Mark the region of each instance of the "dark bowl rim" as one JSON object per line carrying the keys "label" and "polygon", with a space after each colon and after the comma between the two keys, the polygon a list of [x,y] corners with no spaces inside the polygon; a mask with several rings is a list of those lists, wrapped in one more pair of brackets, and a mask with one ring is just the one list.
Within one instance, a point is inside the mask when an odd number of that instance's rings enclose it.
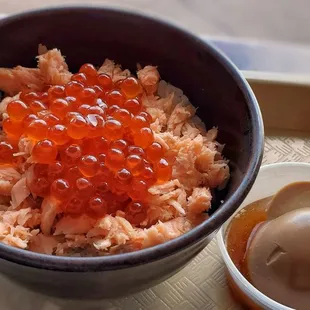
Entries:
{"label": "dark bowl rim", "polygon": [[211,55],[227,70],[239,87],[245,97],[249,111],[253,134],[252,147],[252,156],[243,179],[240,185],[230,198],[226,200],[216,213],[204,222],[185,234],[177,238],[156,246],[134,252],[113,255],[109,256],[91,257],[67,257],[47,255],[28,251],[16,248],[0,243],[0,258],[19,264],[30,267],[41,269],[70,272],[89,272],[127,268],[167,257],[197,242],[207,236],[212,235],[234,212],[244,199],[251,188],[258,173],[262,159],[264,140],[264,131],[261,113],[255,96],[249,85],[237,68],[225,55],[209,42],[207,42],[180,26],[156,16],[152,16],[149,12],[144,13],[140,12],[135,12],[128,7],[122,8],[106,5],[67,5],[63,6],[54,6],[31,10],[8,16],[0,20],[0,27],[12,23],[21,19],[26,19],[48,13],[77,12],[98,10],[111,11],[117,14],[136,16],[142,19],[154,22],[183,33],[188,38],[197,42],[206,48]]}

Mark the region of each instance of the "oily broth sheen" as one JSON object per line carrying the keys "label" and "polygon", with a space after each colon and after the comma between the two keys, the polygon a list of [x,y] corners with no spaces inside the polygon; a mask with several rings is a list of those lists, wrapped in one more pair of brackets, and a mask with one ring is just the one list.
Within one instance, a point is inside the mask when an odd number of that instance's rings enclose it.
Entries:
{"label": "oily broth sheen", "polygon": [[233,262],[238,269],[238,270],[242,272],[242,265],[249,238],[253,230],[256,225],[267,220],[267,214],[266,210],[268,202],[272,199],[269,197],[254,202],[248,205],[243,209],[238,212],[236,216],[234,216],[230,223],[226,233],[226,246],[229,254]]}
{"label": "oily broth sheen", "polygon": [[[255,226],[267,220],[267,206],[272,197],[268,197],[256,201],[248,205],[243,209],[238,212],[236,216],[234,216],[230,223],[226,233],[226,245],[228,253],[237,268],[246,278],[248,277],[247,270],[244,265],[244,258],[250,236]],[[261,310],[262,308],[257,305],[249,298],[241,290],[228,273],[227,275],[228,284],[234,299],[239,303],[241,303],[246,309]]]}

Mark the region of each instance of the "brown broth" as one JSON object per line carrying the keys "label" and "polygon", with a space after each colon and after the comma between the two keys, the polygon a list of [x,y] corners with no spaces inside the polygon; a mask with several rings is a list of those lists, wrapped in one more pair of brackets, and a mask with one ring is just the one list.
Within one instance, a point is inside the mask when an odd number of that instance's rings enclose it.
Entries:
{"label": "brown broth", "polygon": [[226,233],[226,244],[228,252],[232,260],[238,269],[238,270],[242,271],[242,265],[247,245],[248,240],[255,226],[260,223],[267,219],[266,206],[270,199],[271,198],[265,198],[251,203],[234,216],[230,223]]}
{"label": "brown broth", "polygon": [[[238,270],[247,278],[247,274],[246,269],[243,263],[249,238],[255,226],[267,220],[267,214],[266,209],[268,203],[272,197],[268,197],[254,202],[248,205],[238,213],[231,221],[226,233],[226,245],[228,253]],[[255,310],[257,309],[262,309],[258,306],[244,294],[230,276],[228,274],[228,284],[234,299],[243,305],[247,309],[251,309]]]}

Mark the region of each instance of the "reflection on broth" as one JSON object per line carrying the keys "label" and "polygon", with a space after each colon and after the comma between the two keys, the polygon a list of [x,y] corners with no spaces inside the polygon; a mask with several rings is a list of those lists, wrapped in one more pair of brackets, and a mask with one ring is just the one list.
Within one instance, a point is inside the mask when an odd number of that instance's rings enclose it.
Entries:
{"label": "reflection on broth", "polygon": [[242,271],[243,262],[248,240],[255,226],[260,223],[267,220],[267,214],[266,210],[268,202],[272,199],[269,197],[254,202],[250,204],[245,208],[238,213],[232,220],[227,230],[226,244],[228,252],[232,260],[238,269]]}

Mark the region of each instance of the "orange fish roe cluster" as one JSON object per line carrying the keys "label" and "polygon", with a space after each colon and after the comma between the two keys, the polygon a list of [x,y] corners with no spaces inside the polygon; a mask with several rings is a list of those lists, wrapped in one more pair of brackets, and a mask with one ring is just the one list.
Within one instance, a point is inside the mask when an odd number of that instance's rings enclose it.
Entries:
{"label": "orange fish roe cluster", "polygon": [[14,145],[7,141],[18,141],[20,137],[24,136],[34,141],[31,158],[35,164],[33,170],[34,176],[28,185],[33,194],[43,197],[50,195],[62,202],[63,212],[73,214],[87,213],[97,216],[114,213],[118,210],[123,210],[131,223],[137,225],[145,219],[147,207],[148,188],[154,184],[167,181],[171,178],[172,168],[165,157],[165,151],[161,145],[154,141],[154,134],[150,127],[153,118],[143,109],[141,99],[144,90],[136,78],[130,77],[114,83],[108,74],[99,74],[93,65],[85,64],[80,68],[79,73],[73,75],[70,82],[63,86],[59,85],[49,87],[46,92],[22,92],[19,99],[11,101],[7,108],[8,117],[3,122],[3,128],[9,140],[0,142],[0,162],[9,162],[13,160]]}

